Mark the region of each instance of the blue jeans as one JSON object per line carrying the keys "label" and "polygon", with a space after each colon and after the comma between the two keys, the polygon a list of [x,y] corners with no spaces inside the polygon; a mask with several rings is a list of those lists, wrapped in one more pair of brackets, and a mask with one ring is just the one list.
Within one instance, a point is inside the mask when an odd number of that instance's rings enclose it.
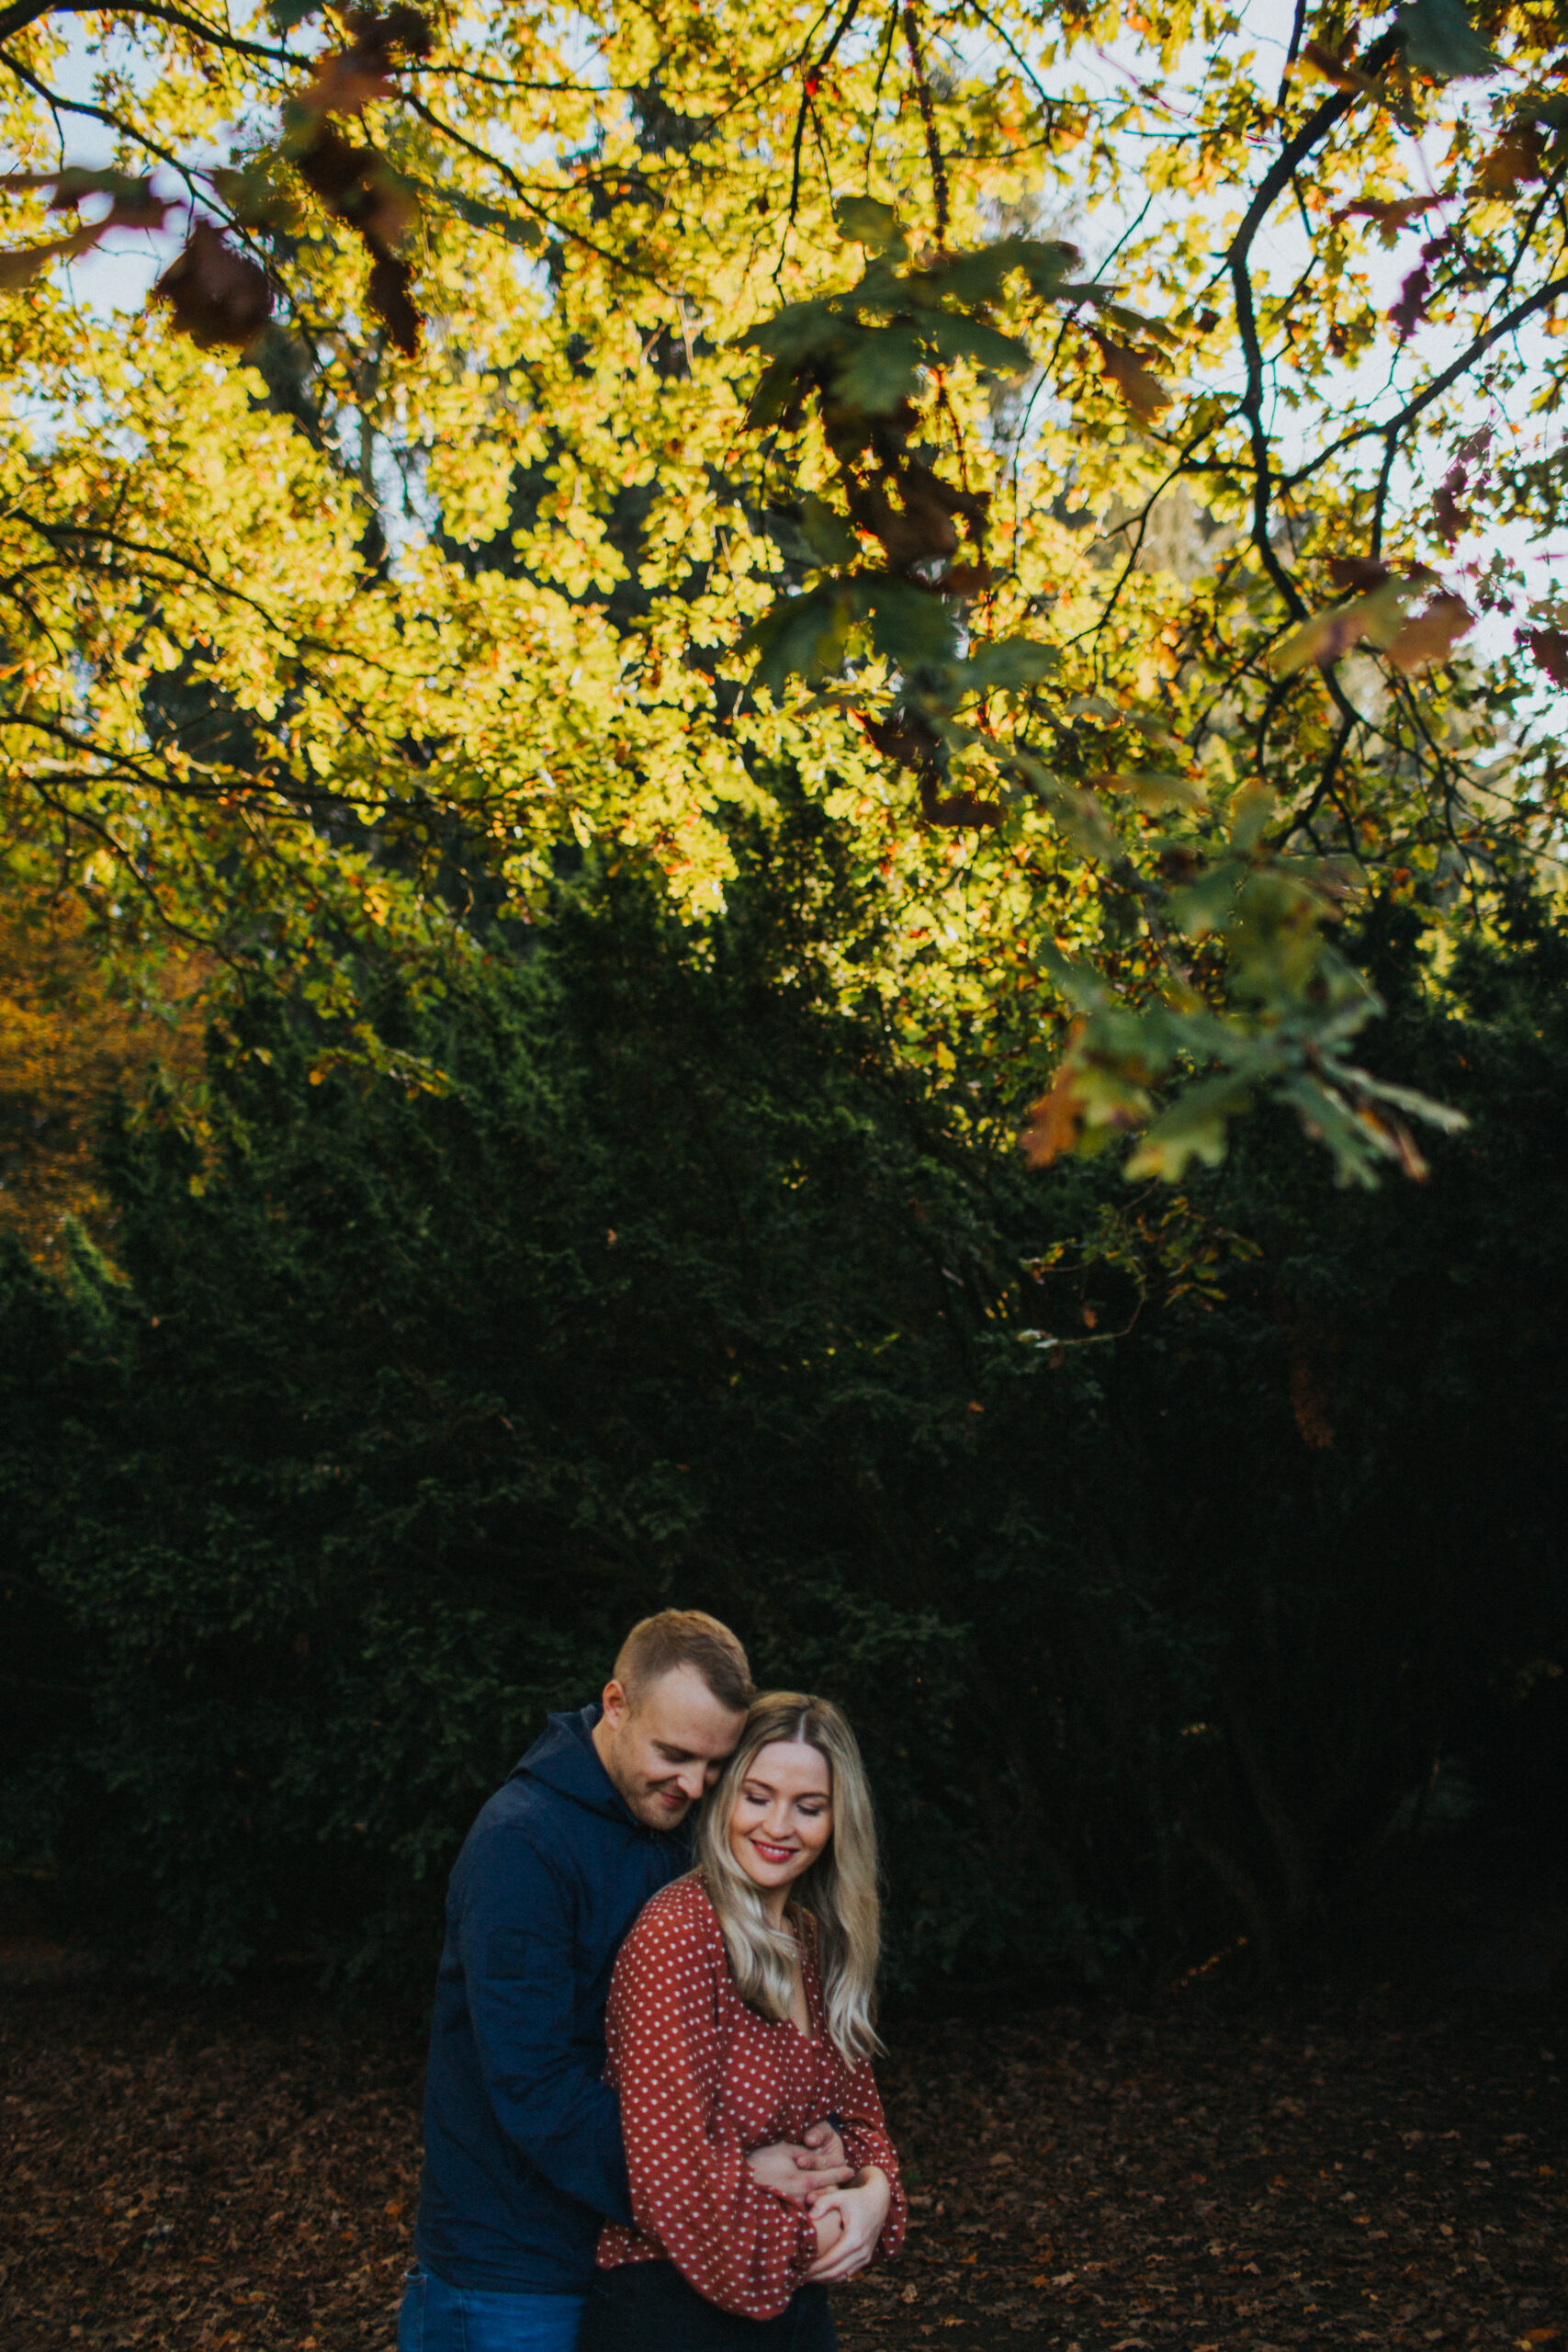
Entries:
{"label": "blue jeans", "polygon": [[399,2320],[397,2352],[574,2352],[587,2297],[581,2295],[493,2291],[452,2287],[416,2263],[409,2272]]}

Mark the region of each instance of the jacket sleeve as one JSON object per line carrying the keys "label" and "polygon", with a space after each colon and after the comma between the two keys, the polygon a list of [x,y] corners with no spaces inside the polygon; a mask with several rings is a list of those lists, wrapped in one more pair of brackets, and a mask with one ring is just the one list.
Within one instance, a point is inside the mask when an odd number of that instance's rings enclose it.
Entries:
{"label": "jacket sleeve", "polygon": [[576,2039],[575,1900],[570,1886],[525,1838],[500,1832],[483,1851],[481,1866],[469,1871],[455,1923],[468,2007],[485,2086],[497,2122],[509,2140],[555,2187],[610,2219],[625,2222],[631,2215],[617,2094],[602,2080]]}
{"label": "jacket sleeve", "polygon": [[673,1915],[645,1914],[622,1950],[612,1986],[608,2020],[612,2064],[619,2085],[633,2212],[639,2230],[660,2245],[682,2278],[710,2302],[739,2316],[770,2320],[784,2311],[817,2254],[816,2225],[798,2207],[759,2186],[749,2168],[740,2135],[719,2113],[723,2054],[714,1996],[723,1953],[699,1928]]}
{"label": "jacket sleeve", "polygon": [[879,2256],[891,2257],[900,2251],[907,2233],[908,2208],[898,2156],[887,2134],[885,2119],[872,2068],[863,2061],[850,2072],[846,2087],[840,2097],[837,2113],[847,2161],[858,2167],[879,2166],[888,2178],[891,2194],[887,2216],[876,2247]]}

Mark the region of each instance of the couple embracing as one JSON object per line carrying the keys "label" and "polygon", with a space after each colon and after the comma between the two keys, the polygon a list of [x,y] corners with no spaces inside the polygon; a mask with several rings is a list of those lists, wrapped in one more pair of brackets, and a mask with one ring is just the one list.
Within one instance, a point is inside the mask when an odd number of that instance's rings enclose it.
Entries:
{"label": "couple embracing", "polygon": [[878,1916],[874,1816],[855,1737],[836,1707],[796,1692],[753,1695],[745,1653],[729,1630],[702,1612],[666,1611],[637,1624],[624,1643],[601,1703],[558,1716],[479,1814],[453,1871],[433,2025],[425,2106],[425,2165],[411,2271],[399,2320],[400,2352],[832,2352],[827,2287],[902,2244],[905,2201],[871,2068]]}

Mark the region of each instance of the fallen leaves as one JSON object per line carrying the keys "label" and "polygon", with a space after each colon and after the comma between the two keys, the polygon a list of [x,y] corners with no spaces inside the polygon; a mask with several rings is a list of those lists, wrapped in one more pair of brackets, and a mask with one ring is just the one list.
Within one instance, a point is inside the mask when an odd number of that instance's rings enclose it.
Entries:
{"label": "fallen leaves", "polygon": [[[908,2253],[834,2294],[842,2352],[910,2352],[939,2329],[980,2351],[1077,2342],[1085,2352],[1134,2352],[1160,2342],[1208,2352],[1365,2340],[1553,2344],[1561,2282],[1560,2195],[1535,2170],[1551,2129],[1538,2018],[1514,1997],[1479,2013],[1415,1997],[1323,1994],[1230,2012],[1172,1997],[1153,2010],[1066,2005],[1009,2020],[905,2020],[882,2075],[895,2135],[917,2180]],[[0,2064],[6,2073],[4,2342],[35,2352],[365,2352],[390,2344],[418,2175],[422,2038],[415,2025],[364,2027],[267,1992],[187,1996],[90,1986],[13,1988],[0,1996]],[[1347,2181],[1382,2234],[1373,2241],[1343,2201]],[[1421,2321],[1414,2337],[1389,2333],[1396,2310]],[[1282,2091],[1303,2112],[1276,2112]]]}

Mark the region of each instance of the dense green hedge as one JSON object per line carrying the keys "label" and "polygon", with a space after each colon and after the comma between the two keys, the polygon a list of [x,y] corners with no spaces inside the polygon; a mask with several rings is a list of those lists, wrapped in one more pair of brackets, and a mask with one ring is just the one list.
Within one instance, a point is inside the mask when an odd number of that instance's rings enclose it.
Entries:
{"label": "dense green hedge", "polygon": [[321,1042],[306,1014],[258,1001],[242,1017],[249,1056],[213,1055],[219,1151],[202,1162],[168,1102],[123,1116],[105,1144],[120,1281],[83,1248],[62,1283],[13,1254],[0,1276],[0,1507],[8,1527],[4,1817],[8,1859],[78,1923],[165,1966],[221,1973],[277,1951],[417,1975],[427,1967],[446,1866],[472,1811],[553,1708],[592,1693],[626,1622],[666,1601],[709,1606],[742,1631],[761,1673],[841,1696],[868,1738],[891,1845],[895,1979],[907,1987],[1173,1970],[1242,1932],[1267,1959],[1354,1894],[1420,1815],[1435,1758],[1456,1750],[1483,1774],[1549,1754],[1565,1613],[1562,1334],[1568,1305],[1568,954],[1538,918],[1434,991],[1406,941],[1377,949],[1404,1071],[1478,1111],[1426,1191],[1337,1195],[1294,1136],[1260,1126],[1193,1210],[1254,1238],[1257,1258],[1220,1250],[1223,1300],[1184,1284],[1162,1202],[1081,1165],[1032,1180],[957,1105],[897,1071],[873,1026],[831,1011],[794,916],[800,876],[755,872],[724,924],[682,934],[630,884],[583,892],[531,955],[498,951],[471,986],[407,1028],[457,1081],[443,1099],[339,1075],[310,1082]]}

